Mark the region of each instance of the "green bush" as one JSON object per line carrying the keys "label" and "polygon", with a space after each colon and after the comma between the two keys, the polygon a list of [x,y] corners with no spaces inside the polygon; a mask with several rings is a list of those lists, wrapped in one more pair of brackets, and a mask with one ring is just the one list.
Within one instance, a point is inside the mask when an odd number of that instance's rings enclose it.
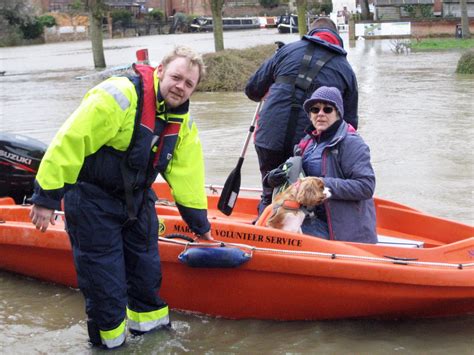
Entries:
{"label": "green bush", "polygon": [[26,13],[21,13],[17,11],[6,9],[0,9],[0,18],[3,23],[2,34],[0,34],[2,45],[13,45],[20,44],[21,39],[33,40],[41,37],[44,31],[44,26],[51,27],[56,24],[54,17],[46,15],[40,17],[32,16]]}
{"label": "green bush", "polygon": [[38,18],[39,23],[44,27],[48,27],[48,28],[52,27],[56,25],[56,20],[53,16],[49,15],[43,15]]}
{"label": "green bush", "polygon": [[331,0],[322,0],[322,2],[316,2],[312,4],[310,10],[308,11],[312,14],[317,15],[324,13],[329,15],[333,10],[333,6]]}
{"label": "green bush", "polygon": [[35,39],[39,37],[43,34],[44,28],[44,26],[39,22],[37,18],[35,18],[31,20],[26,22],[26,20],[24,23],[20,25],[20,30],[22,31],[24,39]]}
{"label": "green bush", "polygon": [[401,7],[408,13],[408,14],[410,18],[415,18],[416,16],[417,6],[415,5],[408,4]]}
{"label": "green bush", "polygon": [[458,62],[457,66],[456,73],[463,74],[474,74],[474,50],[469,50],[462,55]]}
{"label": "green bush", "polygon": [[153,21],[161,23],[164,19],[165,17],[164,12],[159,9],[154,9],[148,13],[147,16],[147,17]]}
{"label": "green bush", "polygon": [[409,17],[412,18],[429,18],[433,17],[433,8],[431,4],[408,4],[403,6],[403,10],[407,12]]}
{"label": "green bush", "polygon": [[127,10],[121,9],[117,9],[112,11],[111,11],[110,15],[112,19],[112,22],[114,25],[119,24],[124,27],[130,24],[132,20],[132,14]]}
{"label": "green bush", "polygon": [[333,9],[332,1],[330,0],[323,0],[323,2],[321,4],[321,13],[323,12],[328,15],[331,13],[332,13]]}
{"label": "green bush", "polygon": [[246,83],[251,75],[256,71],[261,64],[275,52],[276,46],[272,44],[270,45],[264,45],[241,50],[232,49],[221,51],[214,53],[209,53],[204,55],[204,61],[207,67],[207,74],[198,87],[198,91],[208,92],[225,91],[242,91],[245,87]]}
{"label": "green bush", "polygon": [[420,4],[419,7],[420,7],[421,15],[422,18],[430,18],[434,16],[433,13],[433,6],[430,4]]}

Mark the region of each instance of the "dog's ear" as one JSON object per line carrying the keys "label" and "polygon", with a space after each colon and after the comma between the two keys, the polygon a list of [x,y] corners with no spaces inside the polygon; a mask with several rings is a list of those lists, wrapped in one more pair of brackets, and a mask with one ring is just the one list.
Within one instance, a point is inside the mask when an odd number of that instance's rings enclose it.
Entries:
{"label": "dog's ear", "polygon": [[322,203],[325,197],[324,192],[324,183],[321,178],[313,177],[302,178],[296,198],[297,202],[305,206],[314,206]]}

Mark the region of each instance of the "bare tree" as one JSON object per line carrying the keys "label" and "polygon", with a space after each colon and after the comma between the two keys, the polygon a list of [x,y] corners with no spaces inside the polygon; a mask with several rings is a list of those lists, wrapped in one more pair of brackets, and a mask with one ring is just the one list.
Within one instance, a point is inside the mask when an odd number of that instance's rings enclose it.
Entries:
{"label": "bare tree", "polygon": [[90,31],[90,35],[92,46],[93,57],[94,63],[95,68],[105,68],[106,65],[103,47],[102,20],[105,8],[105,4],[103,0],[85,0],[89,16]]}
{"label": "bare tree", "polygon": [[461,16],[462,37],[463,39],[467,39],[471,38],[471,35],[469,27],[469,20],[467,8],[467,0],[460,0]]}
{"label": "bare tree", "polygon": [[370,19],[369,2],[368,0],[362,0],[360,1],[361,9],[361,19],[364,20],[368,20]]}
{"label": "bare tree", "polygon": [[210,3],[213,21],[213,32],[215,48],[216,52],[224,50],[223,28],[222,13],[223,6],[224,4],[224,0],[210,0]]}
{"label": "bare tree", "polygon": [[307,0],[297,0],[296,3],[297,7],[298,23],[298,30],[300,37],[303,37],[307,32],[306,18]]}

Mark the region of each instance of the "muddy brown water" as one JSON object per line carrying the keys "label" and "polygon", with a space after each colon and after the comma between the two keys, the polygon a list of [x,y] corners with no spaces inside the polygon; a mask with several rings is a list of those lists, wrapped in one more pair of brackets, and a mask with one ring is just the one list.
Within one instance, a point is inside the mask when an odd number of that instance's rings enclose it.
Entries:
{"label": "muddy brown water", "polygon": [[[473,225],[474,157],[473,150],[474,116],[474,77],[454,74],[461,51],[394,55],[391,41],[360,41],[350,44],[346,41],[348,57],[358,77],[360,98],[360,132],[371,148],[372,160],[377,177],[377,196],[401,202],[429,213]],[[161,353],[319,353],[344,354],[360,353],[435,354],[474,354],[474,315],[459,318],[408,320],[347,320],[308,322],[234,321],[172,311],[173,327],[172,332],[159,332],[130,340],[127,346],[114,353],[154,354]],[[0,49],[0,71],[6,71],[6,75],[0,78],[0,130],[25,134],[49,143],[57,129],[78,104],[87,90],[101,79],[93,71],[90,43],[86,41]],[[84,354],[97,352],[88,346],[82,295],[76,290],[43,282],[0,271],[0,353],[13,354],[79,353]],[[206,163],[207,183],[222,184],[236,163],[256,106],[241,93],[196,93],[192,100],[192,114],[200,129]],[[178,42],[189,45],[203,53],[214,50],[212,34],[197,34],[155,36],[104,41],[108,67],[123,65],[133,61],[136,49],[148,48],[152,60],[156,62]],[[297,39],[296,35],[280,35],[274,29],[224,33],[225,48],[240,48],[277,41],[289,42]],[[250,145],[243,167],[242,186],[257,187],[258,172],[255,152]],[[90,76],[82,81],[74,78],[82,76]]]}

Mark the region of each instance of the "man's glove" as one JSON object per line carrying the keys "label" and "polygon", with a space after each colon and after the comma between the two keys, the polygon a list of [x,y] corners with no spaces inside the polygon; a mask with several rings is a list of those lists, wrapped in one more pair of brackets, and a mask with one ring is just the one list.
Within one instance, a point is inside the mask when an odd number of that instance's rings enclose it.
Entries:
{"label": "man's glove", "polygon": [[287,182],[287,172],[280,168],[277,168],[270,171],[265,178],[265,181],[268,186],[273,188],[281,185]]}

